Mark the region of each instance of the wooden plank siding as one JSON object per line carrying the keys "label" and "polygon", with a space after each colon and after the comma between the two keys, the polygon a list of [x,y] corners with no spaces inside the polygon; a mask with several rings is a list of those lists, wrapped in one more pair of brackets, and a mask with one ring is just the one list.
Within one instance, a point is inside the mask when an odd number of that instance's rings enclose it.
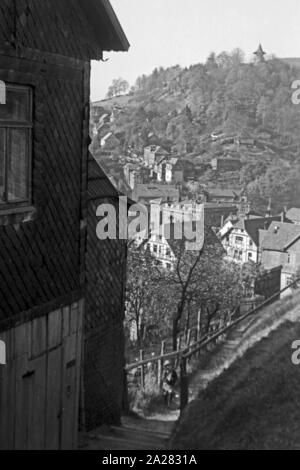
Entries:
{"label": "wooden plank siding", "polygon": [[0,340],[4,341],[7,347],[7,365],[0,367],[0,449],[12,449],[25,450],[46,449],[50,450],[61,449],[75,449],[77,444],[80,370],[81,366],[82,325],[84,308],[84,300],[67,307],[65,307],[37,320],[33,320],[0,335]]}

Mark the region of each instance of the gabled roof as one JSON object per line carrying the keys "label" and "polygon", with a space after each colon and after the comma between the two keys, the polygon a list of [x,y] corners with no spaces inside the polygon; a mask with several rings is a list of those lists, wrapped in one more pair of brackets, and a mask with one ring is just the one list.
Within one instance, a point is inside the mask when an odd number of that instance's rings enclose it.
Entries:
{"label": "gabled roof", "polygon": [[300,223],[300,208],[291,208],[291,209],[287,211],[286,215],[287,219],[288,219],[294,222]]}
{"label": "gabled roof", "polygon": [[262,246],[263,250],[280,251],[284,251],[289,248],[292,244],[300,238],[300,226],[293,224],[278,222],[272,222],[266,234],[263,239]]}
{"label": "gabled roof", "polygon": [[144,184],[138,184],[135,189],[134,194],[134,199],[157,199],[162,198],[163,201],[168,201],[168,198],[174,200],[179,201],[179,190],[174,186],[169,185],[149,184],[150,185]]}
{"label": "gabled roof", "polygon": [[156,158],[157,162],[156,160],[157,165],[163,164],[162,163],[165,161],[166,157],[167,156],[157,156]]}
{"label": "gabled roof", "polygon": [[174,157],[170,159],[168,163],[172,165],[172,166],[176,166],[179,160],[178,158]]}
{"label": "gabled roof", "polygon": [[96,38],[102,51],[128,51],[130,45],[119,21],[111,5],[109,0],[79,0],[82,10],[84,11],[89,23],[90,23]]}
{"label": "gabled roof", "polygon": [[234,225],[233,229],[240,229],[245,231],[257,246],[259,246],[260,239],[259,232],[260,230],[264,230],[268,229],[272,222],[281,220],[281,216],[276,216],[272,217],[268,217],[264,218],[261,217],[253,219],[242,219]]}
{"label": "gabled roof", "polygon": [[212,197],[228,197],[235,198],[240,196],[241,192],[240,190],[223,189],[217,188],[208,188],[207,190],[208,194]]}
{"label": "gabled roof", "polygon": [[150,145],[144,148],[147,150],[150,150],[152,153],[160,155],[168,155],[168,153],[165,149],[160,146],[154,145]]}
{"label": "gabled roof", "polygon": [[114,185],[113,185],[98,161],[89,153],[88,166],[88,181],[87,194],[88,200],[93,200],[110,197],[114,198],[118,198],[122,195]]}

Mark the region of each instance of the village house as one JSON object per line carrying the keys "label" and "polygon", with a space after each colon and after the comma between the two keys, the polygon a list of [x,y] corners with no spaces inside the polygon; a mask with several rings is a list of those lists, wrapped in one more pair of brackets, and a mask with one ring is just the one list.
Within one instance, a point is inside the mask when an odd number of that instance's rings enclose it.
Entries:
{"label": "village house", "polygon": [[218,229],[222,227],[225,220],[231,215],[235,216],[238,212],[238,208],[236,205],[229,203],[216,203],[204,202],[205,217],[206,223],[210,226]]}
{"label": "village house", "polygon": [[167,157],[163,156],[157,158],[153,166],[152,175],[153,179],[157,180],[160,183],[165,183],[166,181],[166,162]]}
{"label": "village house", "polygon": [[166,177],[165,179],[166,183],[172,183],[174,184],[183,183],[184,179],[184,173],[182,164],[178,158],[173,157],[167,162],[166,163]]}
{"label": "village house", "polygon": [[101,148],[107,151],[108,150],[113,150],[120,146],[120,141],[112,132],[108,132],[103,138],[102,137],[100,142]]}
{"label": "village house", "polygon": [[6,344],[7,364],[0,370],[0,449],[20,449],[76,449],[79,423],[87,429],[107,423],[119,423],[121,414],[124,358],[123,323],[125,302],[124,289],[124,273],[126,266],[126,247],[123,242],[104,243],[96,238],[96,207],[99,201],[112,200],[112,188],[96,161],[89,155],[90,63],[91,59],[102,59],[104,51],[126,51],[130,46],[108,0],[52,0],[17,2],[8,0],[0,2],[0,79],[6,83],[7,104],[0,105],[0,162],[0,281],[0,340]]}
{"label": "village house", "polygon": [[182,183],[184,179],[183,169],[181,164],[178,158],[172,158],[163,156],[159,158],[159,159],[154,165],[154,175],[158,182],[169,184],[173,184]]}
{"label": "village house", "polygon": [[158,264],[167,269],[171,269],[175,259],[170,242],[176,233],[184,235],[184,223],[199,221],[204,220],[204,209],[203,205],[198,205],[194,202],[190,201],[185,201],[174,203],[163,203],[161,199],[157,199],[150,202],[149,225],[150,234],[147,246],[150,251],[158,261]]}
{"label": "village house", "polygon": [[244,198],[242,194],[242,191],[238,189],[232,189],[212,188],[208,188],[205,190],[206,200],[207,202],[216,203],[224,203],[222,202],[231,203],[235,203],[235,204],[239,203],[244,200]]}
{"label": "village house", "polygon": [[[273,221],[268,230],[264,235],[262,242],[262,264],[267,269],[271,269],[282,265],[281,278],[281,289],[283,289],[291,283],[296,275],[299,275],[300,265],[300,225]],[[290,293],[288,289],[283,295],[287,295]]]}
{"label": "village house", "polygon": [[253,217],[249,215],[245,217],[239,217],[226,222],[226,231],[222,226],[220,234],[220,238],[227,253],[228,258],[242,264],[249,262],[257,263],[261,261],[261,244],[264,233],[269,227],[273,221],[281,221],[281,216],[267,217]]}
{"label": "village house", "polygon": [[132,194],[132,198],[133,200],[142,204],[149,205],[151,200],[158,199],[162,199],[162,202],[168,202],[172,203],[174,202],[178,202],[180,198],[180,193],[178,189],[173,185],[169,185],[154,183],[148,184],[137,184]]}
{"label": "village house", "polygon": [[134,183],[134,176],[136,171],[139,167],[139,165],[137,164],[132,163],[128,163],[124,165],[124,169],[123,169],[125,180],[129,187],[133,190],[135,186]]}
{"label": "village house", "polygon": [[151,168],[154,168],[155,163],[157,163],[161,158],[162,157],[166,157],[169,155],[168,152],[161,147],[156,145],[150,145],[144,149],[144,161],[147,166]]}
{"label": "village house", "polygon": [[241,171],[240,170],[242,165],[240,159],[236,158],[226,157],[217,157],[213,159],[212,158],[211,165],[213,170],[219,172]]}
{"label": "village house", "polygon": [[147,244],[147,248],[156,260],[156,264],[164,269],[168,269],[169,270],[173,269],[173,265],[176,260],[176,257],[172,249],[167,236],[151,233],[148,240]]}
{"label": "village house", "polygon": [[[173,270],[179,258],[179,253],[178,255],[179,248],[183,243],[192,241],[185,236],[184,222],[180,221],[171,221],[171,223],[162,224],[160,233],[155,232],[151,232],[147,243],[145,246],[155,258],[158,266],[162,268],[162,269]],[[221,244],[214,232],[205,222],[202,211],[200,211],[198,220],[201,221],[198,228],[201,232],[202,236],[197,236],[199,240],[201,239],[204,244],[204,248],[209,245],[213,245],[216,255],[223,256],[225,253]],[[195,220],[194,219],[193,230],[196,230]]]}

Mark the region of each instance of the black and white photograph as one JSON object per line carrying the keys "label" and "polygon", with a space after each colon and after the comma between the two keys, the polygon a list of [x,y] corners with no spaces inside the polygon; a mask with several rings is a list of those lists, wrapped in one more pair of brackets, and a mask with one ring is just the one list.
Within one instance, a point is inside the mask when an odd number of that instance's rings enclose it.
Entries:
{"label": "black and white photograph", "polygon": [[71,451],[88,468],[88,456],[94,456],[97,466],[119,465],[130,469],[142,465],[203,465],[201,451],[234,450],[300,450],[300,0],[0,0],[0,455],[9,451],[26,451],[23,458],[35,451]]}

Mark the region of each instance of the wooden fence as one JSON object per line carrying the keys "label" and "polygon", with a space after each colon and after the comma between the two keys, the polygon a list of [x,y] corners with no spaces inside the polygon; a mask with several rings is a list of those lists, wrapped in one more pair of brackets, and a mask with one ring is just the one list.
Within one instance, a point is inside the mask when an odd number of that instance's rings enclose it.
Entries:
{"label": "wooden fence", "polygon": [[234,311],[229,320],[216,329],[214,324],[207,335],[200,337],[194,342],[187,343],[183,348],[179,348],[175,351],[165,354],[163,347],[159,356],[144,359],[142,351],[140,361],[126,366],[124,374],[124,385],[125,389],[124,400],[124,412],[129,412],[128,391],[128,375],[134,371],[140,371],[140,385],[144,389],[145,379],[146,367],[152,366],[156,370],[157,378],[157,383],[161,386],[163,365],[166,360],[173,360],[178,365],[180,365],[180,409],[182,412],[188,403],[189,390],[188,381],[188,364],[193,358],[200,355],[202,351],[214,346],[228,334],[235,327],[249,317],[256,314],[263,309],[280,298],[281,294],[291,288],[297,288],[300,281],[299,277],[290,284],[247,312],[236,318]]}

